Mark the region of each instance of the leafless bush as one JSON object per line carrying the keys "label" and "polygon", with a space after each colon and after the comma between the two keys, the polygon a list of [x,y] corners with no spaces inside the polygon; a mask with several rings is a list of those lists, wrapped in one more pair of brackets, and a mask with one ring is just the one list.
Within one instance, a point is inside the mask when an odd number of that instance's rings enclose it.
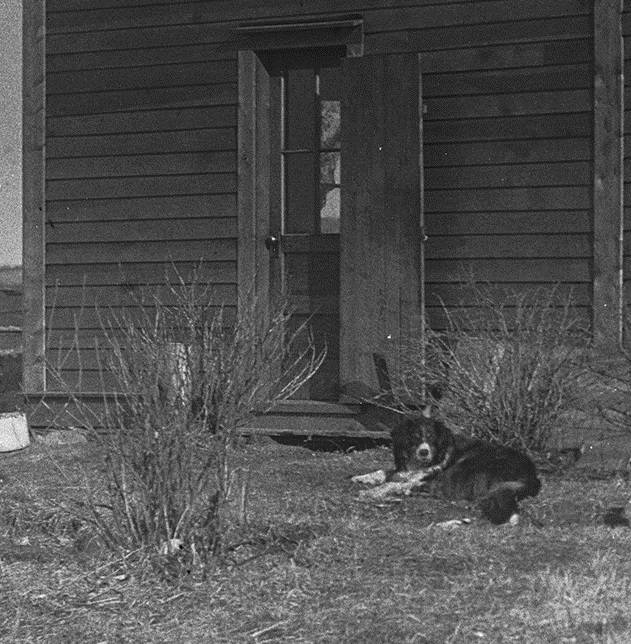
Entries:
{"label": "leafless bush", "polygon": [[[239,480],[243,486],[246,478],[234,462],[239,428],[257,413],[271,408],[277,402],[290,396],[316,372],[324,356],[316,352],[306,325],[290,333],[287,326],[289,314],[285,301],[270,307],[252,296],[239,303],[237,311],[211,306],[211,291],[195,281],[190,285],[181,280],[156,290],[143,292],[134,314],[103,312],[103,344],[97,351],[104,382],[104,413],[96,423],[92,410],[76,395],[74,401],[102,448],[105,460],[106,490],[104,496],[92,491],[85,505],[101,537],[112,546],[128,548],[151,546],[168,550],[182,545],[202,563],[221,550],[230,519],[229,506]],[[63,374],[56,372],[61,383]]]}
{"label": "leafless bush", "polygon": [[581,324],[570,297],[562,297],[557,288],[545,288],[516,292],[503,291],[496,287],[470,283],[466,287],[476,307],[461,306],[456,311],[443,307],[447,322],[445,331],[426,330],[424,342],[412,341],[401,353],[401,371],[395,387],[399,407],[421,401],[423,392],[441,392],[440,406],[443,417],[454,427],[469,435],[531,451],[543,451],[560,419],[575,405],[586,363],[588,336]]}

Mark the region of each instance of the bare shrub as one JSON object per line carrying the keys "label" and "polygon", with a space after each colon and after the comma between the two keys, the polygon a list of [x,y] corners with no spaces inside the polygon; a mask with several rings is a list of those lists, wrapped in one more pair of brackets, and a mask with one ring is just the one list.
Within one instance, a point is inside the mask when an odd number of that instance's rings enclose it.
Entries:
{"label": "bare shrub", "polygon": [[[192,286],[180,279],[157,290],[142,292],[135,308],[119,314],[103,311],[102,343],[97,349],[104,389],[104,413],[97,419],[79,395],[73,397],[83,424],[88,426],[104,453],[106,486],[104,491],[87,484],[88,500],[83,504],[100,535],[109,546],[128,549],[151,546],[166,552],[184,547],[202,564],[222,550],[231,519],[230,502],[240,484],[242,497],[247,476],[234,464],[239,429],[258,412],[264,412],[296,392],[317,370],[325,356],[316,352],[306,325],[288,332],[289,311],[284,301],[271,306],[250,297],[238,304],[237,311],[211,305],[211,290],[194,280]],[[61,384],[64,375],[57,369],[56,376]]]}
{"label": "bare shrub", "polygon": [[464,433],[529,451],[540,451],[545,448],[554,429],[565,414],[574,407],[587,358],[588,337],[572,304],[571,297],[562,297],[557,288],[540,288],[517,292],[469,282],[468,297],[476,306],[461,306],[454,310],[443,308],[447,323],[444,331],[426,330],[423,342],[413,340],[401,353],[401,370],[395,386],[395,396],[399,406],[411,405],[409,401],[422,402],[424,392],[441,394],[440,405],[441,413],[447,422]]}

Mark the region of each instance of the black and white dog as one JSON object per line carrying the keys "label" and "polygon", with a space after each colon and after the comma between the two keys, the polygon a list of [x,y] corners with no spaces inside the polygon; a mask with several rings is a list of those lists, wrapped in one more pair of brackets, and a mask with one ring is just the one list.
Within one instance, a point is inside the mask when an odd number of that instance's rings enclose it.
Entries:
{"label": "black and white dog", "polygon": [[407,418],[392,430],[392,445],[395,469],[389,472],[380,471],[372,474],[353,477],[354,482],[381,485],[368,493],[370,497],[381,498],[394,494],[409,494],[412,489],[419,488],[424,492],[452,500],[465,500],[475,502],[484,517],[496,524],[518,521],[518,502],[528,496],[536,496],[541,487],[534,464],[528,456],[516,450],[477,439],[456,435],[441,422],[432,418],[429,406],[421,415]]}

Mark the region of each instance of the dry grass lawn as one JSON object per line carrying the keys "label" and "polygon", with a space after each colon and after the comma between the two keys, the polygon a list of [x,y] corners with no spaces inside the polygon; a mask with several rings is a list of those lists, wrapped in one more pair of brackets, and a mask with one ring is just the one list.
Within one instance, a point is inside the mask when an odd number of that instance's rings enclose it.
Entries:
{"label": "dry grass lawn", "polygon": [[434,524],[445,519],[473,515],[466,507],[416,496],[383,507],[359,502],[348,476],[389,464],[390,456],[386,448],[350,453],[319,453],[269,442],[247,445],[241,457],[251,473],[246,526],[234,536],[229,559],[218,564],[204,580],[197,572],[186,574],[174,560],[140,553],[113,554],[100,550],[85,526],[65,512],[69,499],[80,489],[82,476],[98,477],[100,456],[89,446],[47,448],[38,444],[21,453],[0,456],[0,639],[4,642],[378,642],[631,642],[631,529],[602,526],[602,511],[610,505],[624,505],[631,493],[629,482],[618,477],[591,479],[577,469],[564,477],[545,477],[542,494],[524,505],[524,518],[518,527],[494,527],[481,521],[449,531]]}

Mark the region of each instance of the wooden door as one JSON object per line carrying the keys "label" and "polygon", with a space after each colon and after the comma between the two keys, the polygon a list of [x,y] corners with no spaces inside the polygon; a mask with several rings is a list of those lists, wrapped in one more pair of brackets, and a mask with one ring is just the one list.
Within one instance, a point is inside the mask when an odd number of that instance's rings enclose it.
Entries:
{"label": "wooden door", "polygon": [[422,144],[422,111],[420,66],[418,56],[411,53],[348,59],[343,62],[342,141],[343,184],[341,222],[341,295],[340,377],[342,384],[358,381],[375,389],[378,384],[373,353],[386,354],[389,370],[397,370],[399,353],[411,334],[422,333],[423,277]]}

